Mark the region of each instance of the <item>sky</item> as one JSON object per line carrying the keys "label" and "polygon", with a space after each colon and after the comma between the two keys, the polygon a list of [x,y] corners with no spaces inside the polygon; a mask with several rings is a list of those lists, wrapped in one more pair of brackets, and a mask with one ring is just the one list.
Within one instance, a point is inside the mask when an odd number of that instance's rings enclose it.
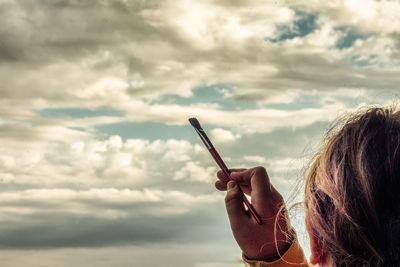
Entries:
{"label": "sky", "polygon": [[[232,236],[224,205],[224,194],[213,187],[218,168],[187,121],[188,117],[197,117],[229,167],[265,166],[273,184],[291,205],[302,200],[301,186],[309,162],[317,151],[326,131],[336,118],[367,105],[386,105],[398,102],[400,77],[400,1],[350,0],[346,1],[286,0],[269,1],[207,0],[97,0],[0,0],[0,260],[3,266],[137,266],[222,267],[241,266],[241,252]],[[289,211],[305,253],[310,255],[301,207]]]}

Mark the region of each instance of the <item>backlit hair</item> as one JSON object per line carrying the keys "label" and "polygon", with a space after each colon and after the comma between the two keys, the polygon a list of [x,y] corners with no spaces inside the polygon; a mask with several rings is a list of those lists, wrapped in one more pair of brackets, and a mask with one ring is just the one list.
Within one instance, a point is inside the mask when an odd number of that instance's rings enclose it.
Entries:
{"label": "backlit hair", "polygon": [[305,206],[307,219],[313,229],[313,233],[323,246],[337,266],[400,266],[400,113],[395,107],[381,108],[374,107],[359,111],[335,126],[328,132],[324,146],[313,162],[307,178],[305,189]]}

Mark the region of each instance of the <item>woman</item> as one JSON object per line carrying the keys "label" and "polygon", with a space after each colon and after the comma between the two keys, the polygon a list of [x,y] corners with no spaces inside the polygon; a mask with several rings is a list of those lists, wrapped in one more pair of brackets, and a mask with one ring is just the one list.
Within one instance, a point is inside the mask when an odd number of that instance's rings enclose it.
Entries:
{"label": "woman", "polygon": [[[305,196],[306,227],[310,237],[311,256],[309,260],[309,264],[323,266],[400,266],[400,112],[392,108],[371,108],[352,115],[338,131],[329,131],[324,146],[317,155],[311,167],[306,181]],[[285,210],[283,198],[270,183],[267,172],[261,167],[233,170],[230,182],[219,171],[216,186],[218,190],[227,190],[226,207],[234,236],[243,252],[243,259],[250,266],[309,266],[299,245]],[[245,211],[238,187],[251,197],[253,205],[264,222],[261,226]]]}

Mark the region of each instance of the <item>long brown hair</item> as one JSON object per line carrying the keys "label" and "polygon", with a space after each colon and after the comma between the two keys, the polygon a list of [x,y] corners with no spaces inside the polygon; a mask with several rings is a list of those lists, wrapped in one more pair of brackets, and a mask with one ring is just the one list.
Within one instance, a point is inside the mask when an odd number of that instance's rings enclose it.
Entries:
{"label": "long brown hair", "polygon": [[360,110],[328,131],[322,150],[315,158],[308,175],[305,188],[305,206],[307,219],[313,229],[313,233],[323,246],[337,266],[400,266],[400,112],[394,107],[383,108],[376,107]]}

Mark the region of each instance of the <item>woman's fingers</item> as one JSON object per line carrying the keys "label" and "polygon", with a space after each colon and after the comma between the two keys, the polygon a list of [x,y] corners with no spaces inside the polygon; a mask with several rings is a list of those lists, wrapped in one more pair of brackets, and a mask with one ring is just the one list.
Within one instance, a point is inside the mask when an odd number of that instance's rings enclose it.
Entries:
{"label": "woman's fingers", "polygon": [[215,186],[218,190],[223,191],[227,190],[227,183],[220,180],[218,180],[215,182]]}
{"label": "woman's fingers", "polygon": [[228,182],[228,190],[225,198],[225,202],[228,215],[231,226],[233,232],[240,236],[242,234],[243,228],[246,228],[246,224],[249,222],[250,218],[244,207],[243,203],[243,199],[238,185],[233,181]]}
{"label": "woman's fingers", "polygon": [[[217,180],[215,183],[216,190],[217,189],[221,191],[226,191],[227,189],[227,182],[224,182],[220,180]],[[250,196],[251,192],[250,187],[248,186],[240,186],[240,187],[245,194]]]}
{"label": "woman's fingers", "polygon": [[[219,170],[217,173],[217,177],[222,181],[226,183],[231,179],[227,177],[226,176],[222,170]],[[231,173],[236,172],[240,172],[246,170],[245,168],[239,168],[235,169],[229,169],[229,170]]]}
{"label": "woman's fingers", "polygon": [[276,201],[278,197],[276,194],[280,196],[278,192],[273,189],[270,183],[268,175],[264,167],[256,167],[239,172],[233,172],[231,175],[232,180],[233,180],[240,184],[246,184],[251,186],[251,199],[252,203],[256,210],[261,211],[259,212],[266,210],[271,203]]}
{"label": "woman's fingers", "polygon": [[232,172],[230,176],[232,180],[236,181],[237,183],[248,184],[255,188],[268,187],[269,190],[270,188],[270,184],[268,175],[265,168],[263,167],[253,167],[255,168],[240,170],[242,171]]}

